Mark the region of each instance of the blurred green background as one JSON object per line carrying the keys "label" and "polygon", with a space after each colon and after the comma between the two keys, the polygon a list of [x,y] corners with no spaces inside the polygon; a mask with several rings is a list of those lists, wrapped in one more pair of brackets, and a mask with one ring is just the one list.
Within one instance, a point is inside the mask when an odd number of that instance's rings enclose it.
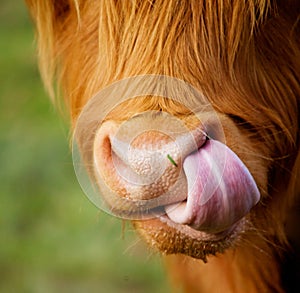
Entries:
{"label": "blurred green background", "polygon": [[0,140],[0,228],[0,292],[168,292],[166,278],[160,258],[145,247],[128,224],[123,236],[122,231],[122,222],[100,211],[91,204],[80,189],[74,174],[69,144],[68,123],[61,118],[48,99],[41,83],[36,63],[33,28],[24,4],[21,0],[0,1],[0,7]]}

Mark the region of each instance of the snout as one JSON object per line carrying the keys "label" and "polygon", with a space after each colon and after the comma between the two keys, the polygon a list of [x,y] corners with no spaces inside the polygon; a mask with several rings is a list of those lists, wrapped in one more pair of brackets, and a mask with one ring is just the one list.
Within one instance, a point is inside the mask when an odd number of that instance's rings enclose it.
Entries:
{"label": "snout", "polygon": [[114,211],[135,214],[142,212],[161,211],[165,206],[186,200],[187,188],[187,181],[182,167],[184,159],[191,153],[200,148],[206,142],[206,134],[202,125],[199,122],[197,127],[190,129],[179,120],[166,113],[154,111],[148,111],[137,115],[122,123],[117,123],[113,121],[107,121],[99,128],[94,141],[94,161],[96,177],[100,186],[109,188],[111,192],[103,192],[105,199]]}
{"label": "snout", "polygon": [[211,138],[208,131],[212,128],[208,120],[206,122],[200,121],[190,129],[181,121],[161,112],[150,111],[135,116],[131,119],[122,123],[107,121],[101,125],[95,137],[93,150],[94,170],[98,185],[111,192],[103,192],[105,200],[113,211],[119,216],[132,214],[137,217],[150,214],[154,217],[164,215],[167,219],[177,225],[184,225],[194,230],[214,234],[226,231],[247,214],[250,210],[259,200],[259,192],[255,182],[249,171],[236,154],[216,138]]}
{"label": "snout", "polygon": [[[118,217],[132,220],[134,225],[150,246],[154,247],[164,253],[181,253],[205,260],[207,255],[223,251],[231,246],[247,228],[248,219],[251,215],[250,211],[260,199],[260,195],[255,178],[261,191],[265,186],[265,178],[255,173],[253,178],[251,172],[262,169],[262,165],[253,154],[255,146],[247,139],[236,145],[240,132],[227,115],[217,113],[207,99],[198,91],[184,82],[163,76],[143,76],[121,81],[103,90],[87,103],[78,120],[74,131],[73,148],[73,155],[75,171],[82,187],[91,201],[107,212]],[[245,149],[253,149],[252,153],[245,153]],[[250,172],[246,166],[252,167]]]}

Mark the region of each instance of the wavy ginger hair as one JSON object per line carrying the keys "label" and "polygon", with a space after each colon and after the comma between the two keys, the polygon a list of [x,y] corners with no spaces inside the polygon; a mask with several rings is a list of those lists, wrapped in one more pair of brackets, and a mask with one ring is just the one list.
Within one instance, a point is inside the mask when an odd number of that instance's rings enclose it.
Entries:
{"label": "wavy ginger hair", "polygon": [[[268,190],[264,191],[262,203],[265,214],[257,213],[257,220],[261,229],[261,238],[265,237],[271,250],[278,250],[282,243],[286,242],[285,228],[286,218],[289,208],[299,196],[300,159],[299,152],[300,137],[299,132],[300,81],[299,26],[299,2],[291,0],[282,1],[260,0],[179,1],[175,0],[164,1],[138,0],[127,1],[107,0],[98,1],[70,0],[26,0],[37,27],[38,53],[43,81],[51,96],[55,97],[54,82],[58,84],[67,106],[70,111],[73,126],[85,103],[104,87],[115,81],[130,76],[146,74],[160,74],[172,76],[186,81],[201,90],[217,111],[226,115],[242,128],[249,137],[258,141],[258,152],[268,168]],[[157,104],[127,105],[128,108],[157,108]],[[176,105],[166,105],[162,100],[159,108],[166,109],[176,108]],[[117,114],[117,119],[126,119],[125,111]],[[268,250],[265,245],[261,249]]]}

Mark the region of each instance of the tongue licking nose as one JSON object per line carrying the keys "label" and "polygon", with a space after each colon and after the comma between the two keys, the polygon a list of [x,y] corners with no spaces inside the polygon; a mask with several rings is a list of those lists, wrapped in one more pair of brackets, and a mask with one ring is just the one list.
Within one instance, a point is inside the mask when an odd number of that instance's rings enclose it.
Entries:
{"label": "tongue licking nose", "polygon": [[[101,140],[106,141],[108,136],[111,146],[111,155],[107,152],[100,152],[104,148],[99,148],[98,155],[96,159],[96,168],[104,177],[105,184],[111,186],[120,186],[114,191],[117,195],[121,189],[119,197],[107,198],[112,205],[122,197],[127,204],[117,206],[131,212],[145,204],[146,210],[163,207],[167,215],[173,222],[189,226],[197,230],[213,234],[227,230],[240,219],[245,216],[258,201],[260,196],[255,182],[249,171],[237,155],[224,144],[216,140],[211,139],[206,141],[203,132],[196,129],[188,134],[178,136],[175,141],[162,140],[155,131],[146,132],[137,136],[137,140],[132,145],[129,141],[124,142],[128,136],[127,130],[117,138],[113,134],[109,122],[103,129],[99,138],[100,142],[96,138],[96,145],[102,145]],[[133,131],[134,123],[128,129],[129,133]],[[175,144],[180,150],[181,156],[176,149]]]}
{"label": "tongue licking nose", "polygon": [[186,201],[180,203],[170,205],[166,207],[166,212],[169,218],[177,223],[186,224],[197,230],[205,231],[209,233],[217,233],[225,230],[229,228],[236,222],[248,213],[253,206],[257,203],[260,197],[258,189],[254,180],[249,171],[236,154],[225,145],[215,140],[209,140],[202,147],[185,158],[183,168],[187,179],[188,191]]}

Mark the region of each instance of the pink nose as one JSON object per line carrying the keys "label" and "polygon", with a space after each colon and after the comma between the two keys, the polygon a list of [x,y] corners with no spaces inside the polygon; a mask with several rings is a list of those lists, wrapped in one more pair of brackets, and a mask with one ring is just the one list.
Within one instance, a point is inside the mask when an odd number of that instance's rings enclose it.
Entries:
{"label": "pink nose", "polygon": [[172,126],[164,127],[159,123],[166,123],[166,121],[156,117],[159,122],[154,122],[144,116],[139,118],[128,121],[122,125],[118,125],[114,122],[110,121],[104,123],[95,138],[95,154],[94,159],[96,171],[113,192],[118,196],[135,201],[148,201],[152,199],[159,198],[159,204],[164,205],[184,200],[186,197],[187,188],[185,176],[182,170],[182,163],[188,155],[202,146],[206,140],[206,136],[201,126],[190,131],[186,127],[181,128],[173,121],[169,121],[173,126],[172,131],[168,131]]}
{"label": "pink nose", "polygon": [[229,228],[237,221],[247,214],[250,209],[259,201],[259,192],[255,182],[249,171],[237,155],[224,144],[214,139],[208,140],[202,124],[190,130],[185,127],[179,127],[176,121],[161,119],[160,115],[152,115],[133,118],[121,125],[111,121],[104,122],[95,137],[94,148],[94,163],[96,176],[99,185],[105,185],[106,190],[103,194],[105,199],[114,210],[122,210],[131,213],[135,211],[148,211],[158,208],[163,209],[171,220],[177,223],[191,226],[195,229],[215,233],[223,231]]}

